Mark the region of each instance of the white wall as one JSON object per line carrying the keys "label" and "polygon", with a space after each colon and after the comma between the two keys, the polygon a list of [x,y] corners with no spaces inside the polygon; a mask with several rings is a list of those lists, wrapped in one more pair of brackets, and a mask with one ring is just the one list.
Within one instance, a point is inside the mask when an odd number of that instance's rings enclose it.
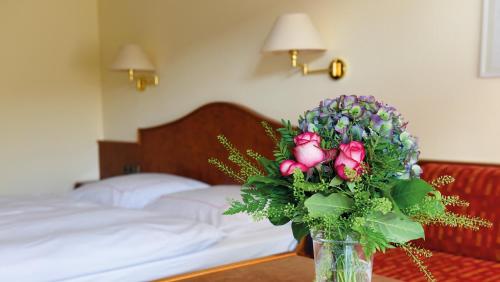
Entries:
{"label": "white wall", "polygon": [[[497,109],[500,102],[500,79],[479,79],[478,72],[481,14],[481,1],[461,0],[275,0],[209,0],[101,0],[99,4],[103,87],[104,133],[107,139],[135,140],[136,128],[165,122],[181,116],[201,105],[216,100],[230,101],[246,105],[270,117],[296,120],[297,116],[305,110],[316,105],[321,99],[342,94],[371,94],[397,107],[410,122],[411,131],[420,138],[423,158],[491,162],[500,162],[500,125],[500,113]],[[289,71],[287,55],[260,55],[260,48],[276,17],[283,13],[299,11],[310,14],[329,48],[326,54],[308,57],[313,66],[326,66],[333,56],[343,57],[348,63],[349,73],[345,79],[335,82],[323,75],[307,77]],[[161,85],[142,94],[138,93],[127,83],[125,75],[106,71],[120,44],[134,42],[143,46],[151,55],[158,66]]]}
{"label": "white wall", "polygon": [[76,180],[93,179],[97,177],[97,158],[96,141],[102,134],[97,6],[97,1],[81,0],[1,0],[0,5],[0,32],[1,36],[0,53],[0,194],[18,194],[56,192],[68,191]]}

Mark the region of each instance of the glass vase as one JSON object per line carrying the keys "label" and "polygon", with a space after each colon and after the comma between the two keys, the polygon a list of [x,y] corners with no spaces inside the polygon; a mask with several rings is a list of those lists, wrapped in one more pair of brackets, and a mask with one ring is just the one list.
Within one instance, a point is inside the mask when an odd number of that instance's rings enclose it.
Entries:
{"label": "glass vase", "polygon": [[315,282],[370,282],[372,277],[373,255],[371,258],[367,258],[360,243],[348,236],[345,240],[341,241],[329,240],[324,239],[322,232],[312,233],[313,243],[315,267]]}

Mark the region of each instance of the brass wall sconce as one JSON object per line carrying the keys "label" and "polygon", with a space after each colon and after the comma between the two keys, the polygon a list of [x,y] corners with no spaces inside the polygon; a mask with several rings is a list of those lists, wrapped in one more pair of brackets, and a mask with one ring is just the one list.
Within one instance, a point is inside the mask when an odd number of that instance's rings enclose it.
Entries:
{"label": "brass wall sconce", "polygon": [[286,14],[279,17],[276,21],[272,29],[267,38],[262,50],[264,52],[289,52],[292,67],[301,69],[303,75],[322,73],[328,73],[332,79],[337,80],[345,76],[346,69],[346,65],[343,60],[336,58],[331,61],[329,67],[320,69],[311,69],[308,64],[299,62],[298,58],[300,52],[307,51],[325,51],[326,49],[317,30],[314,26],[310,18],[307,14],[298,13],[294,14]]}
{"label": "brass wall sconce", "polygon": [[121,48],[111,68],[112,70],[121,71],[127,71],[128,73],[129,81],[134,82],[135,86],[138,91],[144,91],[149,86],[157,86],[159,83],[159,77],[155,72],[155,68],[142,48],[134,44],[129,44],[121,47]]}

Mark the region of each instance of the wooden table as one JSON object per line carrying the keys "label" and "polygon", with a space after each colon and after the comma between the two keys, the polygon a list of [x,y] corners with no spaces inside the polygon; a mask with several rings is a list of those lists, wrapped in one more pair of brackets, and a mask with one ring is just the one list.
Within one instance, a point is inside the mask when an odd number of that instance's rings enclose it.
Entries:
{"label": "wooden table", "polygon": [[[201,271],[177,276],[160,280],[157,282],[172,282],[176,281],[191,282],[225,282],[229,281],[246,282],[265,281],[274,282],[310,282],[314,280],[314,261],[309,258],[298,256],[294,253],[285,253],[287,254],[276,255],[232,264]],[[372,282],[397,282],[398,280],[393,279],[376,275],[373,275]]]}

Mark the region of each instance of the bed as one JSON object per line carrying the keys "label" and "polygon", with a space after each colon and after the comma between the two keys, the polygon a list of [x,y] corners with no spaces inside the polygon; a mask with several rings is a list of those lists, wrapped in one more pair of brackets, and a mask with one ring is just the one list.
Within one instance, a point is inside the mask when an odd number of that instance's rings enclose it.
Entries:
{"label": "bed", "polygon": [[[253,222],[245,214],[229,217],[220,215],[227,206],[227,199],[238,199],[239,187],[232,180],[208,165],[208,157],[226,158],[226,154],[214,137],[223,133],[242,149],[252,148],[267,156],[272,154],[272,141],[266,138],[259,124],[264,118],[247,109],[228,103],[213,103],[202,107],[176,121],[152,128],[140,129],[137,142],[99,141],[99,152],[101,181],[88,184],[66,195],[51,196],[7,197],[0,198],[0,281],[141,281],[158,279],[240,261],[295,250],[296,244],[288,225],[276,227],[265,221]],[[278,124],[272,121],[267,121],[275,128]]]}

